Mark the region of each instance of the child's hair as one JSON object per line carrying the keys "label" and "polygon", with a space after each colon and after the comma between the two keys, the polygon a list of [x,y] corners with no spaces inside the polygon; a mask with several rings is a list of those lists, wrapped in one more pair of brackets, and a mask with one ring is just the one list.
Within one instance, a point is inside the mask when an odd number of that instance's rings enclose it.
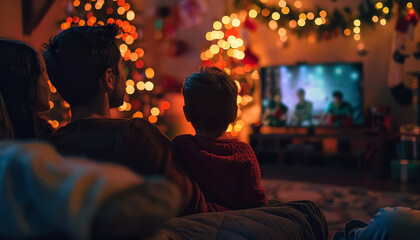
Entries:
{"label": "child's hair", "polygon": [[198,129],[216,133],[221,135],[227,128],[229,124],[235,121],[238,108],[237,103],[238,87],[233,79],[228,75],[217,68],[214,67],[210,68],[201,68],[200,72],[194,73],[184,81],[183,93],[185,104],[185,109],[192,124]]}
{"label": "child's hair", "polygon": [[8,114],[5,103],[1,94],[0,95],[0,140],[10,140],[14,138],[13,130]]}

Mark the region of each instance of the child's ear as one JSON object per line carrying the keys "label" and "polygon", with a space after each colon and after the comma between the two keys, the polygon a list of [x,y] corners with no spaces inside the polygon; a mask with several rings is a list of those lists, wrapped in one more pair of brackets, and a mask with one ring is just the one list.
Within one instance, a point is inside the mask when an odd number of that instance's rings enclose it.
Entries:
{"label": "child's ear", "polygon": [[111,68],[107,68],[101,78],[101,81],[106,90],[114,90],[115,86],[115,77]]}
{"label": "child's ear", "polygon": [[187,121],[190,122],[191,122],[190,115],[188,110],[185,105],[184,107],[183,105],[183,111]]}

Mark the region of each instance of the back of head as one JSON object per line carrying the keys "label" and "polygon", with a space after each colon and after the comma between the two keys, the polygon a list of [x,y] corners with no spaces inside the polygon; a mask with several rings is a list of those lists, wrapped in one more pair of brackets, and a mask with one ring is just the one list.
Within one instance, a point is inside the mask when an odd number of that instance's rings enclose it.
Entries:
{"label": "back of head", "polygon": [[237,102],[238,88],[234,80],[227,74],[216,68],[203,68],[199,73],[195,73],[186,79],[183,88],[183,93],[185,101],[185,107],[190,120],[195,127],[202,131],[213,132],[221,135],[227,128],[229,124],[235,120],[237,113]]}
{"label": "back of head", "polygon": [[92,27],[88,26],[70,28],[60,33],[50,40],[49,44],[44,45],[45,49],[43,54],[49,78],[58,91],[67,102],[71,105],[82,105],[89,104],[96,96],[99,90],[100,83],[99,79],[104,73],[106,69],[111,68],[113,72],[117,75],[119,74],[118,65],[121,55],[116,43],[115,38],[119,32],[119,28],[115,25],[107,25],[105,26]]}
{"label": "back of head", "polygon": [[39,83],[38,83],[41,73],[41,69],[38,57],[36,51],[26,44],[22,42],[13,40],[0,39],[0,93],[2,97],[15,133],[16,138],[30,138],[35,137],[35,132],[34,121],[36,117],[36,110],[38,89]]}

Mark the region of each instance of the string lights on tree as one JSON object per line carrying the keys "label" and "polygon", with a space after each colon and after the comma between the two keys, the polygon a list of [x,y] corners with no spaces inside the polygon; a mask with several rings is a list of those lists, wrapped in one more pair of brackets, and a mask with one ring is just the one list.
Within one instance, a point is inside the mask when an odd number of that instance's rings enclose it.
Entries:
{"label": "string lights on tree", "polygon": [[[161,115],[170,108],[170,103],[163,99],[163,93],[156,88],[155,84],[156,74],[153,68],[146,65],[144,61],[145,50],[138,46],[138,43],[142,38],[141,30],[134,23],[136,14],[128,0],[70,0],[67,5],[66,10],[69,16],[60,25],[61,30],[65,30],[71,27],[80,26],[102,26],[106,24],[115,24],[119,26],[122,31],[117,37],[117,42],[121,55],[126,62],[124,69],[127,75],[126,88],[127,95],[122,106],[118,107],[118,111],[125,117],[146,118],[152,123],[156,123]],[[62,100],[58,95],[54,87],[50,83],[50,89],[53,94],[53,99],[50,104],[52,110],[49,116],[51,118],[50,123],[56,128],[68,121],[71,116],[69,105]]]}

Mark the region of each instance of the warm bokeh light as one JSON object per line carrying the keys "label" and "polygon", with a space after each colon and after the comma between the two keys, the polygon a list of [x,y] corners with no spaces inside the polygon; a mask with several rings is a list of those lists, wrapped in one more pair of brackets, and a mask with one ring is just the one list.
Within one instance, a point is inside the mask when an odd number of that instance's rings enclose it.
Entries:
{"label": "warm bokeh light", "polygon": [[154,106],[151,110],[151,114],[155,116],[157,116],[161,113],[160,112],[159,108],[155,107]]}
{"label": "warm bokeh light", "polygon": [[288,7],[283,7],[282,9],[282,13],[286,15],[289,14],[290,10]]}
{"label": "warm bokeh light", "polygon": [[273,12],[272,15],[272,19],[277,21],[278,20],[280,19],[280,13],[276,12]]}
{"label": "warm bokeh light", "polygon": [[137,89],[141,91],[145,90],[145,83],[143,81],[139,81],[136,85]]}
{"label": "warm bokeh light", "polygon": [[137,113],[136,111],[133,115],[133,118],[143,118],[143,116],[144,116],[142,112],[137,111]]}
{"label": "warm bokeh light", "polygon": [[130,10],[129,12],[128,10],[126,17],[128,21],[130,21],[134,20],[135,16],[135,15],[134,11]]}
{"label": "warm bokeh light", "polygon": [[126,90],[127,94],[131,94],[130,95],[134,93],[135,91],[135,90],[134,86],[128,85],[127,87],[126,85]]}
{"label": "warm bokeh light", "polygon": [[351,34],[351,30],[349,29],[345,29],[344,32],[345,36],[350,36]]}
{"label": "warm bokeh light", "polygon": [[251,9],[248,14],[249,16],[249,17],[253,18],[257,17],[258,14],[256,10],[252,9]]}
{"label": "warm bokeh light", "polygon": [[145,76],[150,79],[154,78],[155,74],[154,70],[151,68],[147,68],[145,71]]}
{"label": "warm bokeh light", "polygon": [[152,91],[154,88],[154,84],[152,82],[148,81],[145,83],[145,90],[148,91]]}
{"label": "warm bokeh light", "polygon": [[285,0],[280,0],[278,3],[279,7],[282,8],[286,7],[287,3]]}
{"label": "warm bokeh light", "polygon": [[151,114],[148,118],[149,122],[153,124],[157,122],[158,118],[156,116],[152,115]]}

